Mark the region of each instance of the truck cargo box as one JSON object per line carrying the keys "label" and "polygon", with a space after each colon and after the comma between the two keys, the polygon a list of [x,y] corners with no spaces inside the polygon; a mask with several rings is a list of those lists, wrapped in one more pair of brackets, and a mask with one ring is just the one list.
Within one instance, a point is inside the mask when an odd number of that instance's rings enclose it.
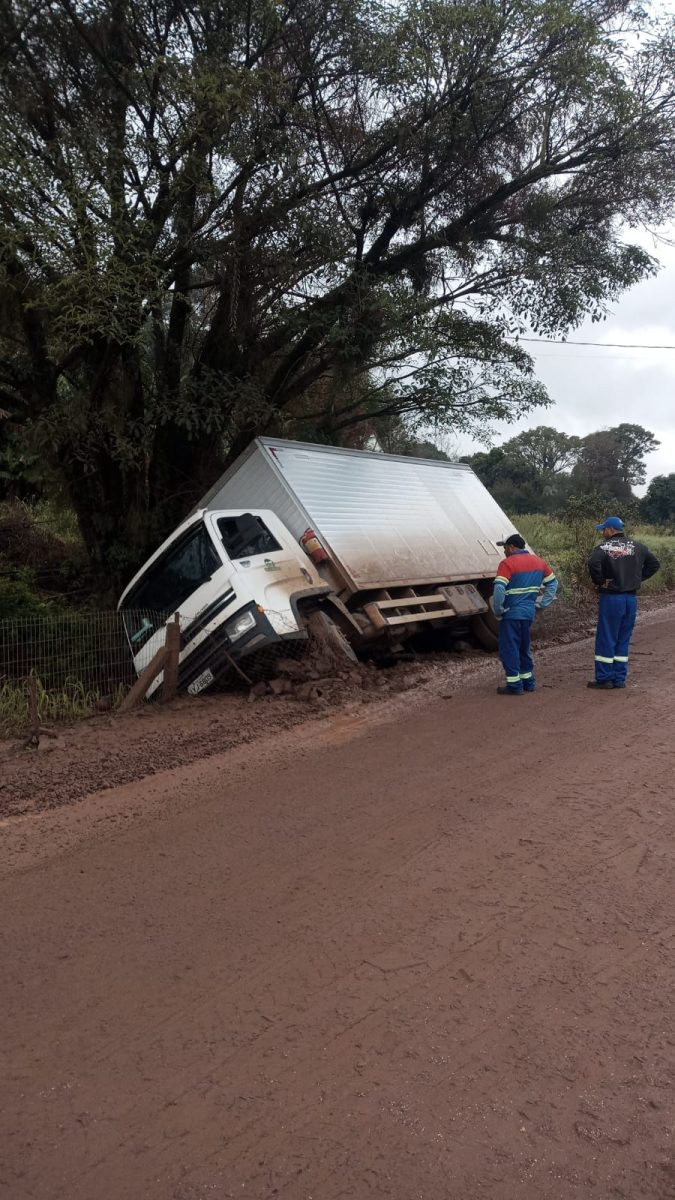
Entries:
{"label": "truck cargo box", "polygon": [[514,531],[514,527],[469,466],[463,464],[306,444],[266,437],[256,439],[204,497],[198,507],[214,510],[245,507],[273,509],[298,540],[309,527],[314,530],[328,553],[348,593],[442,581],[492,579],[503,553],[495,544]]}

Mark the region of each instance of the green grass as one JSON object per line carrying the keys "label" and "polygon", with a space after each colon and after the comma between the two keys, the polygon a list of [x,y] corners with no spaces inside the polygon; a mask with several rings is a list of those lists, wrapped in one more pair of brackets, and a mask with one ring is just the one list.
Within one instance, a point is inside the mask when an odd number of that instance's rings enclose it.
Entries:
{"label": "green grass", "polygon": [[[514,523],[533,550],[547,560],[560,579],[563,596],[568,600],[575,600],[592,589],[586,568],[587,558],[594,545],[598,544],[599,536],[591,523],[579,532],[578,542],[573,530],[563,522],[547,515],[532,514],[514,518]],[[658,594],[675,589],[675,535],[648,525],[630,526],[628,530],[631,535],[647,544],[661,561],[661,570],[642,586],[641,594]]]}
{"label": "green grass", "polygon": [[90,594],[90,586],[85,552],[74,515],[69,509],[61,509],[46,500],[31,505],[19,502],[0,503],[0,619],[52,612],[56,610],[85,606]]}
{"label": "green grass", "polygon": [[74,510],[67,507],[59,506],[48,500],[41,500],[31,503],[18,501],[0,502],[0,519],[16,519],[21,516],[49,536],[62,543],[81,548],[82,540]]}
{"label": "green grass", "polygon": [[45,500],[40,500],[31,505],[28,510],[36,526],[63,543],[81,548],[82,544],[81,534],[74,511],[68,507],[58,506],[51,501]]}
{"label": "green grass", "polygon": [[[38,718],[41,726],[61,722],[68,723],[91,716],[96,712],[101,698],[101,692],[86,689],[82,683],[77,681],[67,682],[58,690],[48,690],[37,679]],[[30,731],[30,714],[28,688],[25,682],[5,681],[0,687],[0,738]],[[117,707],[127,690],[122,684],[112,700],[111,707]]]}

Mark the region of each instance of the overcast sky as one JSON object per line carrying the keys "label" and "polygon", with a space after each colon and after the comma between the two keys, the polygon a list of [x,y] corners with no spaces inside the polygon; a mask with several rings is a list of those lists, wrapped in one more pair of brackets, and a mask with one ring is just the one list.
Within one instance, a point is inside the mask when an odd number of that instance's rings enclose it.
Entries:
{"label": "overcast sky", "polygon": [[[546,386],[554,404],[548,409],[537,409],[528,417],[514,425],[499,427],[495,445],[525,429],[545,423],[579,436],[624,422],[638,423],[652,431],[661,443],[660,449],[649,456],[647,462],[649,476],[675,472],[675,350],[641,350],[563,345],[545,345],[538,347],[528,344],[527,349],[535,356],[537,373]],[[643,237],[634,237],[661,261],[663,267],[657,275],[625,293],[606,321],[599,324],[586,323],[568,335],[571,340],[610,343],[668,344],[675,347],[675,247],[655,243]],[[463,454],[482,448],[466,439],[458,439],[459,452]]]}

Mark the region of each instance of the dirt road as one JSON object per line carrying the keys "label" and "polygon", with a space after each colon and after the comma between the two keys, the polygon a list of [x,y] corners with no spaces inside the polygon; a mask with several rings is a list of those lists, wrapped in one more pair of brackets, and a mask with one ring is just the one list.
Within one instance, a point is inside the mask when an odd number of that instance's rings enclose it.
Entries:
{"label": "dirt road", "polygon": [[396,719],[354,714],[290,732],[262,754],[248,747],[92,798],[71,809],[11,819],[2,827],[6,866],[0,889],[4,962],[0,994],[4,1051],[0,1183],[2,1200],[272,1200],[547,1200],[675,1197],[674,1119],[675,1047],[675,780],[673,769],[675,618],[665,613],[640,627],[630,689],[601,695],[585,691],[590,648],[586,643],[540,656],[541,690],[533,697],[502,699],[476,681],[471,691],[418,704]]}

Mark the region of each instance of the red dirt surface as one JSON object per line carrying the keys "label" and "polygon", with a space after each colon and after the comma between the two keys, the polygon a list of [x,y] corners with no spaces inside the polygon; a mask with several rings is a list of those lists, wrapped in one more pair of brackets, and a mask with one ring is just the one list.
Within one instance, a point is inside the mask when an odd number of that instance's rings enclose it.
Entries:
{"label": "red dirt surface", "polygon": [[644,620],[636,638],[631,685],[625,692],[593,693],[584,689],[593,652],[588,642],[539,653],[540,690],[535,697],[497,698],[495,665],[482,666],[472,680],[429,678],[400,699],[332,715],[59,808],[6,819],[0,848],[3,972],[0,988],[4,1055],[0,1147],[0,1196],[9,1200],[272,1200],[547,1200],[675,1197],[673,1146],[675,1061],[674,960],[675,779],[673,765],[675,618],[667,612]]}
{"label": "red dirt surface", "polygon": [[[328,710],[356,711],[363,705],[380,707],[383,699],[401,703],[404,711],[420,699],[446,693],[449,688],[460,688],[501,678],[497,658],[478,649],[466,652],[419,657],[415,662],[383,671],[364,666],[342,677],[320,679],[321,699],[304,700],[302,694],[259,698],[251,704],[245,691],[193,698],[183,697],[166,708],[157,703],[144,705],[124,716],[104,714],[68,727],[54,726],[55,738],[42,737],[39,752],[26,747],[26,735],[0,743],[0,817],[26,814],[77,802],[91,794],[262,740],[308,721],[325,719]],[[595,608],[576,609],[560,604],[535,623],[534,650],[575,642],[593,632]],[[642,600],[643,619],[668,604],[668,596]],[[310,665],[326,666],[320,660]]]}

